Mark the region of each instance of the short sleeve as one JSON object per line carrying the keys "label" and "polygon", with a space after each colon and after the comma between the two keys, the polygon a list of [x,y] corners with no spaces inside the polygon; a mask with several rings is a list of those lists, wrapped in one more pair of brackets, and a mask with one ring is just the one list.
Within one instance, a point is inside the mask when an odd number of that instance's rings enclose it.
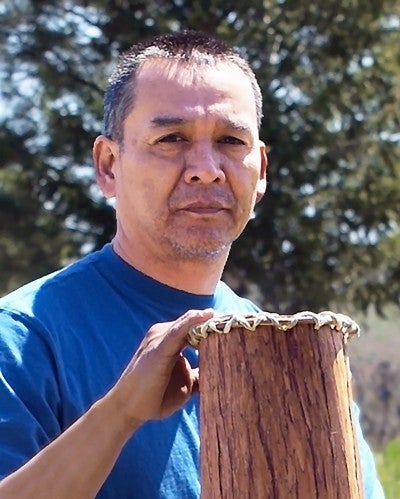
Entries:
{"label": "short sleeve", "polygon": [[45,341],[43,332],[40,332],[40,324],[36,323],[34,319],[8,310],[0,310],[0,474],[0,478],[6,476],[21,466],[60,433],[59,413],[60,405],[60,397],[54,358],[49,343]]}

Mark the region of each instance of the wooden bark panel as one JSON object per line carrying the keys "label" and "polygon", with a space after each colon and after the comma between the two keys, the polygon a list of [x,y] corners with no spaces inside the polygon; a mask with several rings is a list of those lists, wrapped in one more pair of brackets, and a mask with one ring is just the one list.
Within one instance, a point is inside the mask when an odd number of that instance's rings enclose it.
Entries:
{"label": "wooden bark panel", "polygon": [[260,326],[253,332],[237,327],[228,334],[212,334],[200,342],[200,414],[202,499],[359,499],[363,497],[358,453],[351,409],[351,390],[343,334],[324,325],[317,333],[312,324],[298,324],[286,333],[271,326]]}

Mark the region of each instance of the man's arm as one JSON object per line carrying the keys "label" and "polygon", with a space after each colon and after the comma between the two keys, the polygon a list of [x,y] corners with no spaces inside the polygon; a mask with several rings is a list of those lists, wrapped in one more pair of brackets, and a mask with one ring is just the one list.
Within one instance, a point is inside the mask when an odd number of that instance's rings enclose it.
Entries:
{"label": "man's arm", "polygon": [[5,499],[36,499],[49,497],[83,499],[95,497],[107,477],[127,440],[142,424],[149,420],[167,417],[183,405],[197,388],[198,382],[198,370],[192,370],[181,352],[186,342],[186,335],[191,326],[206,321],[214,315],[212,309],[203,311],[190,311],[171,323],[156,324],[149,330],[131,361],[114,387],[68,429],[23,466],[0,482],[0,498]]}

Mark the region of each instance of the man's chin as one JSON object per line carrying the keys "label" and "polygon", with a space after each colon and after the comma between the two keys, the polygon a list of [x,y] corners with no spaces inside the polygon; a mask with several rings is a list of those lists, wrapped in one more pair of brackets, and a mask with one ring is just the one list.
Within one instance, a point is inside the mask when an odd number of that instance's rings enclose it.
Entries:
{"label": "man's chin", "polygon": [[170,245],[175,259],[179,259],[180,261],[207,262],[217,261],[222,258],[226,258],[230,250],[231,244],[209,245],[198,245],[180,244],[175,241]]}

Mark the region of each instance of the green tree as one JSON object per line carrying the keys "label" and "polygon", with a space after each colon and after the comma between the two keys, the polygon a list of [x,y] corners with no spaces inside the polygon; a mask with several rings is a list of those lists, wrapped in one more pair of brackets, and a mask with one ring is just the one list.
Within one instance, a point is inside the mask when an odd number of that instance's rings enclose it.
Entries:
{"label": "green tree", "polygon": [[384,489],[386,499],[397,499],[399,494],[400,486],[400,437],[388,443],[382,454],[375,456],[377,468],[382,485]]}
{"label": "green tree", "polygon": [[94,188],[90,153],[92,140],[101,130],[101,94],[116,54],[138,40],[159,33],[186,28],[205,30],[219,35],[244,52],[257,73],[264,95],[264,119],[261,135],[270,147],[269,191],[241,240],[235,244],[225,277],[243,293],[254,295],[266,308],[286,313],[308,308],[316,310],[335,305],[363,309],[373,303],[379,311],[386,303],[400,301],[399,231],[398,214],[400,205],[399,124],[399,59],[397,45],[400,27],[400,6],[396,0],[295,0],[251,0],[244,2],[221,0],[153,0],[147,1],[103,0],[36,1],[10,0],[0,6],[0,69],[2,118],[0,124],[0,266],[2,291],[102,245],[113,236],[114,212]]}

